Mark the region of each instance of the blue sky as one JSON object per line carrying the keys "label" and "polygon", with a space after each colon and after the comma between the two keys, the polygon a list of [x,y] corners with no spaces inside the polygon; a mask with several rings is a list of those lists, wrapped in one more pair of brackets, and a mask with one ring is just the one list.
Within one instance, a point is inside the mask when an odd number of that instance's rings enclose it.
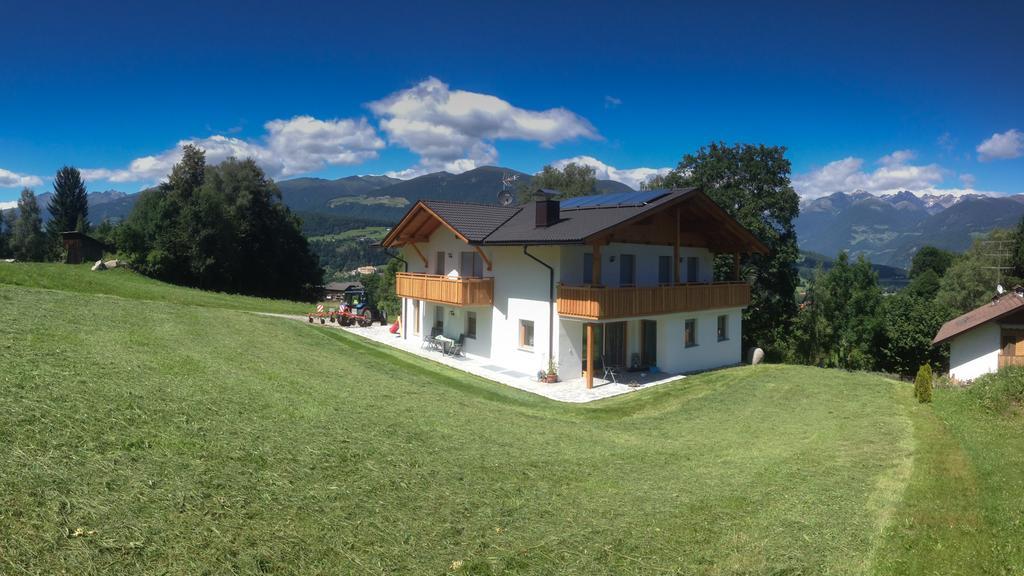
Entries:
{"label": "blue sky", "polygon": [[964,4],[812,3],[768,7],[758,3],[640,3],[634,7],[601,2],[431,3],[290,3],[103,3],[6,3],[0,16],[8,25],[0,36],[0,202],[13,200],[23,184],[47,192],[56,169],[67,163],[83,169],[91,190],[136,190],[156,182],[174,160],[179,141],[200,142],[214,161],[229,154],[254,156],[275,178],[390,173],[405,177],[439,169],[458,171],[487,163],[533,172],[548,164],[582,157],[603,175],[634,184],[711,140],[786,145],[798,191],[809,197],[852,188],[881,193],[892,190],[1024,192],[1024,35],[1019,34],[1024,5],[1009,2]]}

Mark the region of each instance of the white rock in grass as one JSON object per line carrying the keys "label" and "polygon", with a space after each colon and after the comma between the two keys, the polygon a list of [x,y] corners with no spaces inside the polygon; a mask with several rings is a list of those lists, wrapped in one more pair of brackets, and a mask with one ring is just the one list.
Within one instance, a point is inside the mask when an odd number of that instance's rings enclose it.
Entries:
{"label": "white rock in grass", "polygon": [[752,365],[756,365],[762,363],[764,359],[764,353],[762,349],[757,347],[754,347],[748,350],[748,363]]}
{"label": "white rock in grass", "polygon": [[99,271],[106,270],[107,268],[103,261],[99,260],[92,266],[91,270],[94,271]]}

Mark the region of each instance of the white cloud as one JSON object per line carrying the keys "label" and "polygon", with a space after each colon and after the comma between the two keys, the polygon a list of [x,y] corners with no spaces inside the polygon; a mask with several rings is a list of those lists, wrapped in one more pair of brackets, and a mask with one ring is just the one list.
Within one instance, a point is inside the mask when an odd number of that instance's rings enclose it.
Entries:
{"label": "white cloud", "polygon": [[905,164],[916,157],[916,154],[910,150],[897,150],[890,154],[881,157],[878,161],[879,164],[889,167],[893,166],[897,166]]}
{"label": "white cloud", "polygon": [[999,159],[1010,159],[1019,157],[1024,155],[1024,133],[1015,129],[1011,129],[1005,132],[994,134],[976,147],[978,154],[978,160],[984,162]]}
{"label": "white cloud", "polygon": [[605,108],[613,108],[617,107],[622,104],[622,99],[613,96],[607,95],[604,98]]}
{"label": "white cloud", "polygon": [[254,159],[271,177],[278,178],[314,171],[328,165],[354,165],[376,157],[378,150],[384,147],[384,142],[365,118],[351,119],[320,120],[309,116],[297,116],[287,120],[272,120],[263,125],[267,132],[261,141],[256,142],[220,135],[182,140],[174,147],[153,155],[136,158],[125,168],[116,169],[102,168],[82,169],[82,176],[87,180],[106,180],[112,182],[155,182],[165,177],[181,156],[181,147],[191,143],[205,150],[208,164],[216,164],[230,157]]}
{"label": "white cloud", "polygon": [[575,163],[593,167],[597,178],[617,181],[638,190],[641,184],[653,176],[667,174],[672,168],[657,168],[641,167],[629,169],[620,169],[606,164],[591,156],[577,156],[552,163],[553,167],[561,169],[569,163]]}
{"label": "white cloud", "polygon": [[873,171],[865,171],[863,158],[849,157],[831,162],[820,168],[807,173],[794,176],[793,184],[798,194],[806,198],[814,198],[831,194],[835,192],[849,192],[860,190],[876,194],[887,194],[905,190],[917,191],[936,190],[935,186],[943,181],[948,172],[936,164],[918,165],[908,164],[915,156],[911,151],[901,150],[882,157],[878,161],[879,167]]}
{"label": "white cloud", "polygon": [[0,188],[13,188],[38,186],[42,185],[43,181],[39,176],[20,174],[1,168],[0,169]]}
{"label": "white cloud", "polygon": [[533,111],[516,107],[496,96],[460,90],[451,90],[449,86],[436,78],[431,77],[410,88],[396,92],[380,100],[369,103],[368,108],[381,118],[380,127],[387,135],[391,143],[407,148],[421,157],[417,166],[390,175],[408,177],[439,170],[457,173],[497,162],[498,153],[492,142],[505,139],[534,141],[546,146],[576,138],[600,139],[596,129],[584,118],[564,108]]}
{"label": "white cloud", "polygon": [[8,201],[6,202],[0,202],[0,210],[6,210],[16,208],[17,204],[17,201]]}
{"label": "white cloud", "polygon": [[878,159],[879,168],[870,172],[863,170],[864,161],[860,158],[850,157],[828,163],[824,167],[793,177],[793,186],[804,201],[839,192],[861,191],[879,195],[893,194],[902,191],[909,191],[919,196],[934,195],[954,195],[977,194],[997,196],[1005,193],[975,189],[975,177],[971,174],[963,173],[958,176],[963,187],[950,188],[940,187],[944,179],[953,174],[936,164],[920,165],[907,164],[916,157],[911,151],[898,151]]}

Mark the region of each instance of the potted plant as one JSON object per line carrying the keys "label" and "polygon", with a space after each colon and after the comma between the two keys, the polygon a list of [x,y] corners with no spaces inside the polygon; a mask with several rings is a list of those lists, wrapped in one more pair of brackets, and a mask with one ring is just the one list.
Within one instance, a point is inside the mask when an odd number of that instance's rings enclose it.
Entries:
{"label": "potted plant", "polygon": [[553,383],[558,382],[557,368],[555,364],[552,359],[549,359],[548,369],[543,380],[547,383]]}

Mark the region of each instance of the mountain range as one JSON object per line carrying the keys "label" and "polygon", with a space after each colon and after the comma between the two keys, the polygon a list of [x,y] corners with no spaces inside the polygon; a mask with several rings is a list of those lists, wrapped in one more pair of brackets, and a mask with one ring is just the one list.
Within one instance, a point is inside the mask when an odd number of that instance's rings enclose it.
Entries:
{"label": "mountain range", "polygon": [[958,252],[966,250],[974,238],[995,228],[1011,228],[1016,226],[1024,214],[1024,195],[995,196],[978,194],[946,195],[917,195],[908,191],[881,196],[859,191],[850,193],[841,192],[804,202],[796,222],[798,242],[802,250],[833,256],[842,250],[866,256],[874,263],[907,269],[914,254],[921,246],[929,245]]}
{"label": "mountain range", "polygon": [[[831,257],[843,250],[866,255],[876,264],[906,269],[918,247],[929,245],[960,252],[969,247],[973,238],[998,227],[1014,227],[1024,214],[1024,195],[1013,196],[916,194],[907,191],[881,196],[858,191],[849,193],[838,192],[828,196],[802,201],[800,214],[795,223],[801,250]],[[397,221],[413,203],[420,199],[441,199],[495,204],[504,179],[515,176],[517,185],[529,185],[532,176],[508,168],[485,166],[459,174],[436,172],[405,180],[378,175],[352,176],[337,179],[299,178],[277,182],[284,203],[307,220],[317,219],[340,230],[379,223],[386,225]],[[107,218],[115,221],[127,217],[138,195],[110,190],[89,194],[90,220],[95,224]],[[599,180],[597,187],[600,193],[630,191],[625,184],[609,180]],[[38,196],[45,218],[50,192]]]}

